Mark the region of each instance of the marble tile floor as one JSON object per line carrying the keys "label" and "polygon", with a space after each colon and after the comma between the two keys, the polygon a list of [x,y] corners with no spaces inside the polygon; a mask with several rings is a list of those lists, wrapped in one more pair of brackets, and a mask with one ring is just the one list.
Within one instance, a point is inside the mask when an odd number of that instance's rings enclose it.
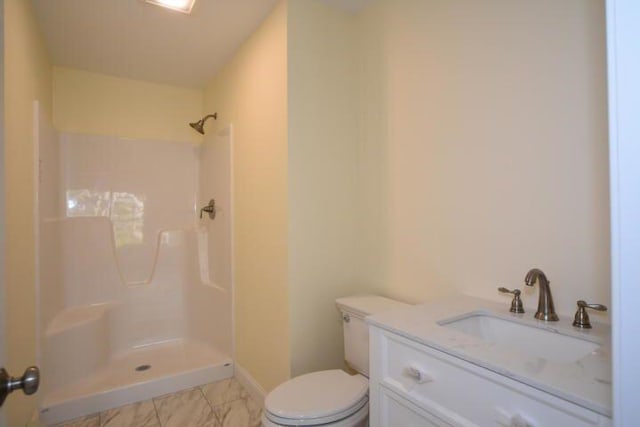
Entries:
{"label": "marble tile floor", "polygon": [[144,401],[106,411],[56,425],[55,427],[257,427],[261,426],[262,408],[249,395],[243,387],[233,378],[232,378]]}

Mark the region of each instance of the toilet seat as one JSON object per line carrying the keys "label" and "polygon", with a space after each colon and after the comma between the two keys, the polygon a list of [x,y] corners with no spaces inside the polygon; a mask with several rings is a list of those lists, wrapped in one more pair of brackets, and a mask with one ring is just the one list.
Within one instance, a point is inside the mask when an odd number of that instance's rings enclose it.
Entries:
{"label": "toilet seat", "polygon": [[[365,404],[360,410],[346,418],[332,422],[319,425],[321,427],[368,427],[369,404]],[[266,414],[266,412],[263,412],[262,419],[262,427],[297,427],[300,425],[294,420],[286,420],[287,424],[277,424],[269,419]],[[305,427],[316,427],[309,425]],[[296,423],[293,425],[290,423]]]}
{"label": "toilet seat", "polygon": [[368,404],[368,380],[361,375],[350,375],[341,370],[328,370],[303,375],[292,379],[276,387],[267,397],[265,401],[265,415],[267,419],[278,425],[295,425],[299,426],[328,424],[348,417],[359,411]]}

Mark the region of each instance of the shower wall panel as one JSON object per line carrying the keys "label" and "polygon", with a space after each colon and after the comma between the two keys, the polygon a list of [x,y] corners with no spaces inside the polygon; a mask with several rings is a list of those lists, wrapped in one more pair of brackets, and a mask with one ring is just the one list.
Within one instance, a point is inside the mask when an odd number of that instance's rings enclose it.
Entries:
{"label": "shower wall panel", "polygon": [[[198,336],[209,336],[216,347],[232,355],[232,285],[233,281],[232,270],[232,223],[233,211],[232,188],[233,126],[229,125],[215,133],[206,135],[199,153],[199,189],[198,193],[199,207],[207,205],[211,199],[215,200],[216,214],[213,220],[206,214],[199,220],[198,241],[200,261],[200,281],[208,286],[189,292],[188,297],[192,299],[190,306],[200,307],[191,318],[189,329]],[[209,327],[202,316],[207,310],[203,301],[214,301],[208,307],[217,313],[216,319],[221,322],[214,328]],[[201,293],[213,294],[211,298],[201,299]]]}
{"label": "shower wall panel", "polygon": [[110,219],[120,274],[125,284],[144,284],[151,280],[160,230],[184,229],[193,226],[197,177],[196,149],[189,144],[148,140],[136,140],[114,137],[64,134],[62,138],[62,150],[64,162],[64,180],[65,216],[70,218],[85,217]]}
{"label": "shower wall panel", "polygon": [[[37,278],[39,297],[39,355],[43,367],[49,373],[43,380],[43,394],[87,377],[107,366],[113,357],[139,347],[168,341],[197,339],[212,344],[210,337],[191,337],[187,326],[191,311],[185,294],[200,287],[196,232],[194,226],[197,179],[197,150],[190,144],[71,134],[58,134],[36,104],[34,113],[38,140],[36,158],[38,164],[37,189],[38,221],[37,236],[38,258]],[[206,322],[213,323],[207,313],[200,314]],[[204,299],[203,308],[212,301]]]}

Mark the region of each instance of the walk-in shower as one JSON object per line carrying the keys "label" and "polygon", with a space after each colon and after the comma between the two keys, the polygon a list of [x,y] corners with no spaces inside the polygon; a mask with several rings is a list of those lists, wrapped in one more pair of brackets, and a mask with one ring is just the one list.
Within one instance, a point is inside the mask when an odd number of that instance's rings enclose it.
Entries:
{"label": "walk-in shower", "polygon": [[[37,114],[39,178],[37,188],[37,266],[39,330],[38,363],[43,367],[40,418],[46,425],[233,376],[232,316],[233,290],[232,282],[230,156],[232,132],[229,128],[208,137],[199,148],[186,143],[64,133],[58,134],[43,115]],[[199,219],[199,208],[215,198],[216,220]]]}

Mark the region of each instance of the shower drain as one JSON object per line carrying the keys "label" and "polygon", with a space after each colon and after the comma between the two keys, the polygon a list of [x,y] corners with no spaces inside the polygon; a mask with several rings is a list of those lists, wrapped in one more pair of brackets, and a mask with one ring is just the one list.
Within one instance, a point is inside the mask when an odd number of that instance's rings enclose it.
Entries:
{"label": "shower drain", "polygon": [[148,370],[152,367],[150,366],[152,365],[146,364],[135,367],[135,371],[136,371],[140,372]]}

